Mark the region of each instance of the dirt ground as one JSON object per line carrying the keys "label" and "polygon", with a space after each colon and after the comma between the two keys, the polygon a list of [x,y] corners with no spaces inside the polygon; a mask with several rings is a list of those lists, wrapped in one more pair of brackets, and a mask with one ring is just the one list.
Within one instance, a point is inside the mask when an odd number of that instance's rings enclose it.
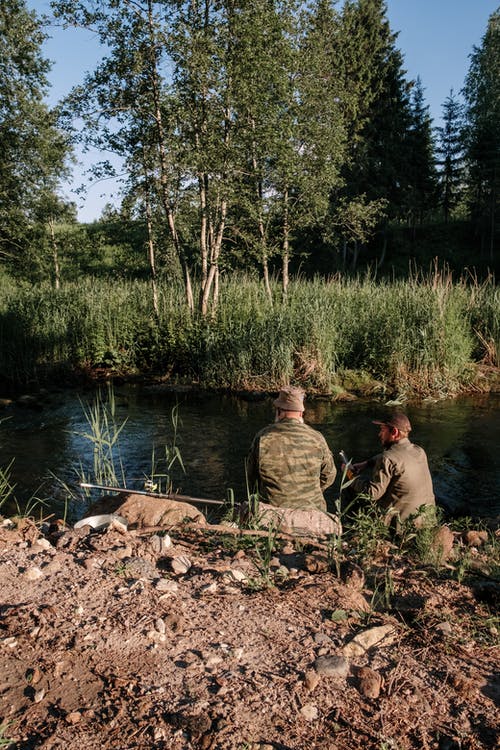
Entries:
{"label": "dirt ground", "polygon": [[339,570],[331,570],[325,546],[282,538],[272,556],[264,538],[190,524],[166,530],[111,527],[102,532],[68,529],[56,523],[38,528],[29,520],[16,527],[6,520],[0,527],[0,746],[29,750],[33,748],[81,750],[109,749],[188,750],[192,748],[227,750],[410,750],[489,750],[500,747],[500,650],[498,634],[498,584],[485,574],[459,581],[446,566],[438,573],[391,554],[365,572],[347,552]]}

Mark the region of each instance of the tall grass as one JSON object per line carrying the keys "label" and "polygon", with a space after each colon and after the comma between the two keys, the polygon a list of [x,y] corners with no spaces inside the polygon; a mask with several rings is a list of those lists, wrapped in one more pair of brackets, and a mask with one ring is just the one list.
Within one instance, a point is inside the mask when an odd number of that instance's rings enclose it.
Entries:
{"label": "tall grass", "polygon": [[197,381],[200,385],[227,388],[275,388],[286,381],[298,382],[308,388],[328,392],[351,372],[365,373],[393,389],[452,392],[471,380],[473,362],[486,361],[497,366],[500,347],[500,295],[492,279],[480,285],[471,279],[454,282],[444,273],[404,281],[376,282],[370,278],[298,281],[292,281],[286,302],[282,302],[278,283],[273,288],[274,300],[271,306],[260,283],[251,277],[235,276],[222,280],[219,306],[215,317],[209,320],[189,316],[181,285],[162,283],[159,290],[159,317],[154,316],[148,282],[129,282],[87,278],[56,291],[49,287],[9,286],[3,277],[4,296],[0,305],[0,378],[17,384],[41,378],[59,369],[110,367],[127,371],[153,371]]}

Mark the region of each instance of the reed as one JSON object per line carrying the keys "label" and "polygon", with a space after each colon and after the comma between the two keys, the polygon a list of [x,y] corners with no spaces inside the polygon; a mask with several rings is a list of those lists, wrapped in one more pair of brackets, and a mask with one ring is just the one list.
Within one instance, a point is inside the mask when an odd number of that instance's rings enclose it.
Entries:
{"label": "reed", "polygon": [[4,292],[0,306],[0,378],[18,384],[46,377],[48,373],[103,367],[125,372],[150,370],[196,381],[202,386],[237,389],[275,389],[284,382],[298,382],[311,391],[328,392],[342,384],[349,372],[363,373],[404,395],[405,390],[450,393],[469,384],[475,363],[482,361],[497,366],[500,348],[500,296],[492,278],[480,285],[471,278],[453,282],[448,273],[432,273],[428,277],[414,276],[405,281],[379,282],[371,278],[294,280],[283,302],[278,283],[274,281],[272,305],[257,278],[235,275],[222,280],[219,306],[215,315],[206,320],[188,313],[181,284],[162,281],[159,287],[159,315],[154,313],[147,281],[112,281],[89,277],[56,291],[47,286],[12,285],[2,276],[0,284]]}

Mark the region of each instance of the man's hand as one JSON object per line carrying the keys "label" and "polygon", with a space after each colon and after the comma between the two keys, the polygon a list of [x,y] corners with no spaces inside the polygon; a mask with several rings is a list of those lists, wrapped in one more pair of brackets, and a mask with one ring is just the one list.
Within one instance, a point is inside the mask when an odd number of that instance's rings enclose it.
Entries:
{"label": "man's hand", "polygon": [[357,474],[364,470],[368,467],[368,461],[362,461],[364,462],[353,463],[351,467],[354,473]]}
{"label": "man's hand", "polygon": [[347,469],[346,466],[348,466],[344,463],[341,463],[341,470],[344,475],[344,471],[346,476],[348,480],[351,480],[354,476],[355,474],[353,470],[352,471],[353,467],[351,464]]}

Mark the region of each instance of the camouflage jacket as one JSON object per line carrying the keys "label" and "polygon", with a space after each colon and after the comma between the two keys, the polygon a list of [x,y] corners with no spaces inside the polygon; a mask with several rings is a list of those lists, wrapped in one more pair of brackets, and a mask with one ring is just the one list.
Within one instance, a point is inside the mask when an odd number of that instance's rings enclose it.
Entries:
{"label": "camouflage jacket", "polygon": [[409,438],[404,438],[393,444],[368,462],[373,465],[373,471],[370,479],[357,478],[353,484],[353,489],[359,493],[367,493],[374,501],[379,501],[384,508],[392,509],[390,515],[398,515],[400,520],[404,520],[417,511],[420,506],[425,505],[435,506],[433,487],[426,454],[422,448],[410,442]]}
{"label": "camouflage jacket", "polygon": [[254,492],[257,487],[261,498],[275,506],[293,508],[315,508],[326,511],[326,504],[322,491],[333,483],[336,473],[334,461],[325,439],[321,434],[297,419],[285,418],[266,427],[255,436],[247,460],[247,473],[250,491]]}

